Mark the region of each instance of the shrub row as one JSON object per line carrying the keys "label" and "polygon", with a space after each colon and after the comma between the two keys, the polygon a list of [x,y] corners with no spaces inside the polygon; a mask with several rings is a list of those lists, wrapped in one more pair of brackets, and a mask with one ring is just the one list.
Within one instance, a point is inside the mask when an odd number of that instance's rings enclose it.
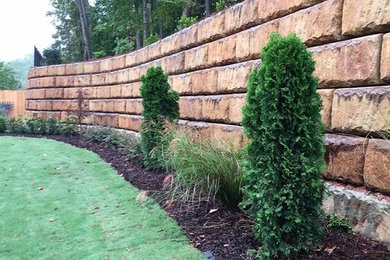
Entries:
{"label": "shrub row", "polygon": [[77,133],[77,128],[76,119],[72,117],[68,117],[63,123],[55,119],[51,118],[46,120],[39,118],[26,118],[18,117],[7,120],[3,117],[0,117],[0,133],[6,133],[25,134],[36,134],[40,135],[45,134],[56,135],[60,134],[69,136]]}

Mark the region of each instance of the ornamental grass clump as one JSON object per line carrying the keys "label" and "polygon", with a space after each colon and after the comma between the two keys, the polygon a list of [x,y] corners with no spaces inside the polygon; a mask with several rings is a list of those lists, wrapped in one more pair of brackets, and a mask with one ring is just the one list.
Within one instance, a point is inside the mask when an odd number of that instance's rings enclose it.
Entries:
{"label": "ornamental grass clump", "polygon": [[324,151],[322,133],[324,129],[320,116],[321,100],[316,91],[318,86],[318,79],[313,76],[315,65],[311,54],[297,36],[293,34],[283,38],[276,33],[271,35],[269,42],[262,51],[262,63],[260,68],[254,70],[250,76],[246,104],[243,109],[243,122],[244,132],[250,141],[245,149],[246,157],[243,168],[244,180],[244,199],[241,205],[254,218],[254,236],[263,243],[259,252],[261,259],[287,258],[296,256],[301,250],[307,250],[314,247],[320,240],[322,233],[321,221],[323,217],[321,206],[324,188],[321,179],[321,173],[325,167],[323,159]]}
{"label": "ornamental grass clump", "polygon": [[141,127],[141,148],[143,156],[143,162],[145,167],[149,169],[160,169],[164,168],[164,152],[169,142],[168,138],[164,137],[165,128],[166,122],[174,122],[179,117],[179,106],[178,104],[179,96],[176,91],[172,91],[168,82],[168,75],[165,75],[161,67],[152,67],[147,70],[147,74],[141,77],[142,85],[140,91],[141,91],[143,110],[142,112],[143,120]]}

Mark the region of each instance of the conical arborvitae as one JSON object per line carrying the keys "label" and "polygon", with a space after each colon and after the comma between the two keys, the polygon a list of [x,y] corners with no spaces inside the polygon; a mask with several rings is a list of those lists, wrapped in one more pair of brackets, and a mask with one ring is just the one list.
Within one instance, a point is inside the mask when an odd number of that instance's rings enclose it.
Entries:
{"label": "conical arborvitae", "polygon": [[159,169],[163,167],[162,154],[164,147],[169,141],[164,136],[164,132],[166,123],[175,121],[179,115],[179,107],[177,102],[179,98],[179,96],[176,92],[171,90],[168,81],[168,75],[165,75],[161,67],[152,67],[147,70],[147,74],[141,77],[142,85],[140,91],[141,91],[143,110],[142,114],[143,118],[143,122],[141,126],[141,148],[143,156],[143,162],[145,167],[151,169]]}
{"label": "conical arborvitae", "polygon": [[315,65],[311,54],[297,36],[293,34],[283,38],[274,32],[262,52],[262,62],[259,69],[255,69],[250,76],[246,104],[243,109],[243,122],[244,132],[250,141],[246,148],[247,158],[244,163],[244,200],[241,206],[248,211],[255,221],[254,230],[255,237],[261,241],[262,245],[260,255],[262,259],[293,257],[301,250],[310,249],[319,242],[322,232],[322,212],[321,207],[323,195],[323,184],[321,180],[321,174],[325,166],[323,159],[324,151],[322,135],[324,128],[320,117],[321,100],[316,91],[318,86],[318,79],[313,76]]}

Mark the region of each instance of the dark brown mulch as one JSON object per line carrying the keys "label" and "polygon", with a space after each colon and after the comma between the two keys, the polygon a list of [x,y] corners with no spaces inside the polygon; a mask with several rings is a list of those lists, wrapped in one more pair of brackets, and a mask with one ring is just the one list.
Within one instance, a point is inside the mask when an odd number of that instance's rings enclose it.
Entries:
{"label": "dark brown mulch", "polygon": [[[202,201],[195,203],[172,203],[168,200],[156,195],[162,193],[154,193],[154,197],[172,218],[176,220],[185,232],[192,243],[212,259],[254,259],[246,255],[248,250],[257,248],[261,245],[255,241],[251,232],[252,223],[246,216],[237,210],[230,209],[219,202]],[[349,234],[343,230],[333,229],[326,231],[320,247],[312,252],[301,254],[298,259],[355,259],[363,260],[367,259],[390,260],[390,245],[383,244],[366,238],[358,234]],[[122,152],[99,144],[89,142],[80,136],[67,137],[63,136],[46,136],[45,138],[53,139],[95,152],[104,160],[115,168],[118,174],[122,174],[125,179],[141,190],[156,191],[161,191],[163,187],[163,181],[166,175],[165,173],[156,173],[143,169],[138,162],[129,162],[126,155]]]}

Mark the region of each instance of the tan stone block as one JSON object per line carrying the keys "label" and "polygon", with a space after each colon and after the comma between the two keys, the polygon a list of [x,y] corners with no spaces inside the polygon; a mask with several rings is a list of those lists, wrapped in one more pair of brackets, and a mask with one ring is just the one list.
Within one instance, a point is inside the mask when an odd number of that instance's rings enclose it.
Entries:
{"label": "tan stone block", "polygon": [[52,118],[58,120],[60,120],[61,116],[61,112],[56,111],[54,112],[47,112],[47,118]]}
{"label": "tan stone block", "polygon": [[264,22],[269,21],[272,19],[278,18],[296,11],[316,4],[325,0],[280,0],[276,1],[262,0],[258,0],[258,22]]}
{"label": "tan stone block", "polygon": [[110,96],[111,98],[115,98],[122,97],[122,85],[112,85],[114,86],[110,86]]}
{"label": "tan stone block", "polygon": [[161,56],[161,46],[160,41],[157,42],[152,44],[148,46],[147,51],[147,58],[148,60],[152,60],[157,58]]}
{"label": "tan stone block", "polygon": [[203,120],[217,122],[227,122],[229,118],[229,104],[230,106],[229,97],[227,96],[220,95],[217,95],[213,96],[206,96],[203,98],[202,111],[202,116]]}
{"label": "tan stone block", "polygon": [[184,71],[184,62],[185,56],[183,52],[182,52],[163,58],[162,61],[162,67],[165,73],[170,74],[176,74]]}
{"label": "tan stone block", "polygon": [[55,86],[58,87],[70,87],[74,86],[74,76],[58,76],[60,77],[56,77],[56,82]]}
{"label": "tan stone block", "polygon": [[136,58],[135,60],[136,55],[135,52],[131,52],[133,53],[129,53],[125,55],[125,66],[127,67],[131,67],[135,65],[136,63]]}
{"label": "tan stone block", "polygon": [[84,68],[85,64],[83,63],[74,63],[70,64],[66,64],[65,67],[65,73],[68,75],[79,75],[84,73]]}
{"label": "tan stone block", "polygon": [[44,66],[46,67],[36,67],[36,75],[37,77],[41,77],[48,76],[48,67]]}
{"label": "tan stone block", "polygon": [[390,28],[390,0],[362,0],[358,1],[354,0],[344,0],[343,15],[343,21],[342,28],[343,34],[348,35],[360,35],[365,33],[382,32],[388,31]]}
{"label": "tan stone block", "polygon": [[243,143],[242,127],[238,126],[229,125],[212,123],[192,122],[188,122],[186,126],[193,128],[204,138],[209,139],[217,143],[222,141],[225,143],[230,143],[236,147],[241,147]]}
{"label": "tan stone block", "polygon": [[50,65],[52,66],[48,66],[48,75],[65,75],[65,65]]}
{"label": "tan stone block", "polygon": [[125,70],[121,70],[117,72],[118,76],[117,81],[118,79],[118,83],[125,83],[129,81],[129,69],[123,69]]}
{"label": "tan stone block", "polygon": [[[77,100],[64,100],[63,103],[63,110],[70,111],[77,111],[79,109],[79,105]],[[58,102],[56,101],[58,100],[54,101],[54,102]]]}
{"label": "tan stone block", "polygon": [[134,115],[130,115],[130,119],[129,130],[138,131],[140,130],[140,128],[142,121],[142,117],[140,116]]}
{"label": "tan stone block", "polygon": [[129,129],[130,119],[130,115],[119,115],[118,118],[118,127],[122,129]]}
{"label": "tan stone block", "polygon": [[114,70],[123,69],[125,66],[126,59],[125,55],[121,55],[119,56],[113,57],[112,60],[112,69]]}
{"label": "tan stone block", "polygon": [[124,112],[135,115],[140,115],[142,112],[143,107],[142,106],[142,99],[129,99],[127,100],[126,101],[126,111]]}
{"label": "tan stone block", "polygon": [[185,63],[184,67],[186,71],[203,68],[207,66],[208,58],[208,46],[210,45],[201,45],[201,46],[188,50],[184,52],[185,58]]}
{"label": "tan stone block", "polygon": [[213,42],[209,44],[208,45],[208,65],[217,65],[224,64],[235,61],[236,51],[236,43],[237,35],[232,35],[230,36]]}
{"label": "tan stone block", "polygon": [[89,100],[89,111],[93,112],[102,111],[102,102],[99,100]]}
{"label": "tan stone block", "polygon": [[96,93],[96,97],[99,98],[110,98],[110,88],[112,87],[108,86],[99,86],[101,87],[97,87],[95,91]]}
{"label": "tan stone block", "polygon": [[36,102],[38,102],[38,110],[53,110],[53,101],[44,100],[40,100]]}
{"label": "tan stone block", "polygon": [[364,168],[364,181],[366,186],[373,189],[388,193],[390,193],[390,140],[370,139],[369,142],[366,153]]}
{"label": "tan stone block", "polygon": [[129,69],[129,82],[139,81],[139,79],[140,79],[142,75],[140,74],[141,70],[140,72],[140,67],[138,66],[139,67],[134,67]]}
{"label": "tan stone block", "polygon": [[280,19],[279,24],[279,31],[282,36],[288,35],[293,32],[297,34],[302,40],[306,44],[310,46],[328,42],[336,41],[341,39],[341,30],[342,8],[342,0],[329,0],[320,4],[304,10],[289,15]]}
{"label": "tan stone block", "polygon": [[199,43],[213,40],[224,36],[225,34],[224,26],[225,20],[225,12],[221,12],[217,14],[207,18],[199,22],[198,25],[197,42]]}
{"label": "tan stone block", "polygon": [[26,92],[26,98],[29,99],[44,99],[45,97],[45,90],[43,89],[31,89]]}
{"label": "tan stone block", "polygon": [[101,73],[99,74],[92,74],[91,77],[91,84],[95,86],[98,85],[102,85],[106,84],[106,73]]}
{"label": "tan stone block", "polygon": [[88,114],[84,116],[81,120],[81,123],[85,125],[92,125],[94,122],[94,115],[89,113]]}
{"label": "tan stone block", "polygon": [[245,0],[245,1],[235,5],[225,10],[225,23],[224,27],[226,33],[231,33],[239,31],[241,29],[247,28],[255,23],[257,19],[258,13],[258,0]]}
{"label": "tan stone block", "polygon": [[140,83],[142,82],[137,82],[137,85],[136,83],[134,88],[133,86],[132,92],[132,96],[135,97],[141,97],[141,94],[140,89],[142,84]]}
{"label": "tan stone block", "polygon": [[189,75],[191,81],[190,86],[191,84],[191,93],[196,94],[212,94],[216,93],[217,88],[218,72],[216,69],[209,69],[205,70],[202,70],[191,73]]}
{"label": "tan stone block", "polygon": [[249,45],[250,53],[250,57],[255,58],[259,58],[262,50],[264,46],[268,43],[269,37],[270,36],[272,32],[277,32],[279,27],[279,20],[275,20],[277,21],[272,21],[249,29],[250,33],[250,40]]}
{"label": "tan stone block", "polygon": [[251,57],[250,48],[250,44],[251,32],[250,30],[246,30],[237,34],[236,47],[236,52],[235,57],[236,55],[236,60],[239,61],[247,60]]}
{"label": "tan stone block", "polygon": [[313,58],[316,63],[316,69],[314,74],[320,78],[320,87],[325,87],[330,86],[334,87],[339,86],[354,86],[376,84],[380,82],[379,72],[381,35],[373,35],[340,42],[310,49],[313,53]]}
{"label": "tan stone block", "polygon": [[331,118],[332,106],[334,90],[332,89],[321,89],[316,92],[321,96],[322,104],[322,108],[321,113],[322,121],[324,125],[326,130],[330,130],[331,128]]}
{"label": "tan stone block", "polygon": [[242,108],[245,104],[245,94],[232,94],[234,95],[229,95],[227,96],[229,100],[229,115],[228,122],[230,123],[237,124],[241,124],[242,116],[242,111],[241,113]]}
{"label": "tan stone block", "polygon": [[135,54],[136,52],[135,61],[136,59],[136,64],[142,64],[146,62],[147,62],[148,58],[148,46],[146,46],[141,49],[136,51]]}
{"label": "tan stone block", "polygon": [[106,74],[106,83],[109,84],[114,84],[118,83],[118,72],[110,72]]}
{"label": "tan stone block", "polygon": [[114,101],[113,99],[114,107],[114,111],[112,112],[121,113],[125,113],[126,111],[126,100],[122,99],[115,99]]}
{"label": "tan stone block", "polygon": [[242,92],[246,91],[249,77],[253,67],[253,62],[245,62],[222,67],[220,67],[218,71],[218,76],[217,89],[218,93],[227,93]]}
{"label": "tan stone block", "polygon": [[91,86],[91,75],[76,75],[78,76],[74,76],[74,86]]}
{"label": "tan stone block", "polygon": [[82,88],[83,94],[85,99],[86,98],[95,98],[96,96],[96,89],[98,88],[94,87],[84,87],[86,88]]}
{"label": "tan stone block", "polygon": [[383,36],[382,50],[381,59],[381,67],[380,72],[382,81],[390,83],[390,33],[388,33]]}
{"label": "tan stone block", "polygon": [[26,103],[26,109],[31,110],[37,110],[38,108],[38,102],[34,100],[27,100]]}
{"label": "tan stone block", "polygon": [[52,87],[56,86],[55,81],[56,83],[56,77],[42,77],[44,78],[39,78],[39,79],[38,83],[40,87]]}
{"label": "tan stone block", "polygon": [[112,58],[106,58],[104,59],[99,61],[99,69],[100,67],[99,71],[101,72],[105,72],[113,70],[112,69],[112,62],[113,62]]}
{"label": "tan stone block", "polygon": [[197,44],[198,24],[196,23],[191,26],[184,29],[180,31],[180,37],[179,35],[181,46],[181,48],[186,48],[193,47],[197,45]]}
{"label": "tan stone block", "polygon": [[187,97],[180,97],[178,104],[179,103],[180,118],[185,119],[190,119],[201,120],[202,118],[202,109],[203,97],[201,96],[191,96]]}
{"label": "tan stone block", "polygon": [[64,90],[63,88],[56,88],[54,89],[46,89],[45,92],[45,98],[48,99],[52,99],[63,98]]}
{"label": "tan stone block", "polygon": [[31,68],[28,72],[28,79],[35,78],[36,76],[36,69],[35,68]]}
{"label": "tan stone block", "polygon": [[65,88],[64,90],[64,94],[63,98],[66,99],[72,99],[77,98],[77,92],[78,88]]}
{"label": "tan stone block", "polygon": [[92,73],[96,73],[100,71],[100,61],[94,61],[90,62],[83,63],[84,65],[84,73],[88,74]]}
{"label": "tan stone block", "polygon": [[380,86],[376,87],[371,87],[344,89],[339,89],[335,90],[334,95],[332,109],[332,129],[336,131],[359,133],[363,134],[371,132],[381,133],[385,133],[390,130],[390,86]]}
{"label": "tan stone block", "polygon": [[172,89],[181,95],[185,94],[189,94],[192,93],[191,88],[191,80],[190,73],[185,73],[187,74],[183,74],[171,76],[170,75],[168,80],[171,87],[171,89]]}
{"label": "tan stone block", "polygon": [[29,83],[28,86],[29,84],[29,89],[37,88],[38,86],[39,79],[37,78],[33,79],[29,79],[28,81]]}
{"label": "tan stone block", "polygon": [[166,37],[161,40],[161,54],[162,56],[166,56],[172,53],[173,53],[174,47],[174,40],[175,40],[172,35]]}
{"label": "tan stone block", "polygon": [[327,164],[327,170],[323,173],[326,178],[333,180],[339,180],[358,185],[363,185],[363,172],[365,156],[365,150],[367,142],[367,139],[363,138],[357,138],[335,135],[325,134],[325,145],[326,147],[325,160]]}

